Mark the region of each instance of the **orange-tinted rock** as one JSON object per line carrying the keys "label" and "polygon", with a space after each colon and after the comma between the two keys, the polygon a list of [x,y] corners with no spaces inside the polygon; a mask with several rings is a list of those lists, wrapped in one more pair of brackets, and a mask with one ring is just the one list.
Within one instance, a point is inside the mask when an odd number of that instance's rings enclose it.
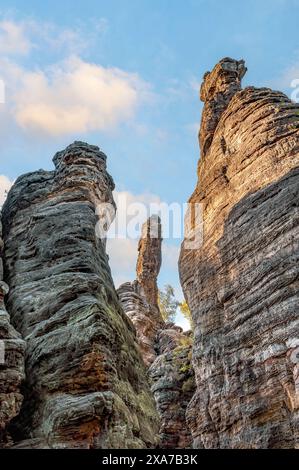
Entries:
{"label": "orange-tinted rock", "polygon": [[136,269],[137,279],[144,297],[152,311],[151,315],[156,321],[161,323],[162,319],[158,305],[158,293],[157,278],[160,270],[162,258],[161,257],[161,245],[162,241],[161,226],[161,222],[159,216],[152,215],[143,225],[142,232],[138,247],[138,256]]}
{"label": "orange-tinted rock", "polygon": [[198,168],[198,183],[189,202],[202,204],[203,224],[203,243],[198,249],[187,250],[186,240],[182,246],[180,261],[180,276],[185,296],[191,309],[195,330],[193,362],[198,388],[188,408],[188,423],[192,432],[195,447],[218,448],[289,448],[298,446],[298,360],[295,353],[299,345],[298,294],[298,274],[299,106],[291,101],[282,93],[265,88],[258,89],[251,87],[241,90],[240,81],[245,70],[243,62],[224,59],[205,78],[201,90],[204,106],[200,136],[201,157]]}
{"label": "orange-tinted rock", "polygon": [[118,295],[124,310],[135,326],[139,347],[151,381],[151,388],[155,398],[157,410],[160,416],[159,447],[171,449],[191,447],[192,441],[190,431],[187,426],[185,416],[187,405],[193,395],[195,387],[193,370],[191,363],[191,347],[192,339],[190,334],[183,332],[181,328],[173,323],[165,323],[162,319],[158,305],[158,293],[157,278],[161,264],[161,226],[159,217],[153,216],[143,224],[142,234],[139,244],[139,254],[137,264],[137,280],[132,283],[128,282],[121,285],[118,290]]}

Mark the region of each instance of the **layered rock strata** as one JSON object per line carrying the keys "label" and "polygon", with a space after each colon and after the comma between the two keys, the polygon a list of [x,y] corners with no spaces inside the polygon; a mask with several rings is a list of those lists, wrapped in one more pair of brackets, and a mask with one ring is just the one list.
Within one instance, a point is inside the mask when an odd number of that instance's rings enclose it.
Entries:
{"label": "layered rock strata", "polygon": [[298,262],[299,122],[299,106],[288,99],[283,93],[264,88],[250,87],[240,90],[240,81],[245,71],[244,62],[225,58],[209,73],[205,75],[201,91],[204,107],[200,132],[201,157],[198,168],[198,183],[190,201],[191,206],[202,204],[203,240],[201,245],[194,249],[187,249],[187,239],[183,242],[179,264],[181,281],[186,298],[191,309],[195,330],[193,357],[197,388],[187,412],[188,421],[196,448],[290,448],[298,446],[298,358],[299,336],[298,301]]}
{"label": "layered rock strata", "polygon": [[192,447],[192,438],[191,433],[186,423],[186,410],[195,390],[195,384],[194,373],[191,362],[192,354],[192,339],[191,332],[187,333],[183,333],[182,329],[172,323],[166,323],[163,328],[158,332],[157,339],[157,347],[159,354],[149,369],[149,376],[152,382],[152,389],[156,402],[157,409],[160,415],[161,423],[159,434],[160,438],[160,447],[166,449],[182,448],[183,449]]}
{"label": "layered rock strata", "polygon": [[151,315],[152,311],[142,293],[138,281],[124,283],[117,290],[119,298],[124,310],[134,325],[138,341],[138,345],[145,365],[148,367],[153,363],[157,355],[156,344],[156,337],[161,326],[160,321],[158,324]]}
{"label": "layered rock strata", "polygon": [[153,215],[142,225],[142,231],[138,246],[138,256],[136,268],[137,280],[140,287],[140,290],[147,303],[151,309],[151,316],[158,324],[163,322],[158,305],[158,291],[157,278],[160,270],[162,259],[161,251],[162,237],[161,221],[159,216]]}
{"label": "layered rock strata", "polygon": [[161,264],[161,222],[157,216],[151,216],[143,225],[142,232],[138,247],[139,252],[136,269],[137,273],[137,281],[122,284],[117,291],[124,310],[135,326],[139,346],[144,362],[148,368],[148,373],[160,418],[161,423],[159,432],[160,448],[184,448],[191,447],[191,434],[186,424],[186,419],[185,415],[187,406],[195,390],[194,375],[191,362],[192,337],[190,333],[184,333],[182,329],[173,323],[164,323],[158,305],[158,290],[157,279]]}
{"label": "layered rock strata", "polygon": [[24,389],[24,402],[20,413],[11,426],[11,431],[19,447],[79,448],[130,448],[153,447],[157,445],[158,420],[152,395],[149,389],[144,367],[136,342],[134,327],[121,308],[112,280],[104,240],[96,236],[95,227],[99,221],[94,210],[103,203],[114,205],[112,194],[114,184],[106,169],[106,157],[98,147],[76,142],[54,156],[55,171],[39,171],[22,176],[13,185],[3,209],[5,278],[10,286],[7,304],[14,325],[26,340],[26,379]]}
{"label": "layered rock strata", "polygon": [[154,361],[157,355],[156,344],[156,337],[159,330],[164,324],[158,305],[158,291],[157,278],[160,270],[162,258],[161,253],[162,235],[160,217],[153,215],[142,225],[142,231],[138,246],[138,256],[136,268],[136,274],[137,278],[133,283],[128,282],[121,285],[117,291],[124,310],[135,326],[140,350],[142,354],[144,362],[147,367]]}
{"label": "layered rock strata", "polygon": [[3,280],[3,268],[2,255],[3,251],[2,228],[2,224],[0,219],[0,447],[8,445],[11,440],[7,432],[7,426],[10,422],[19,412],[22,403],[23,397],[20,390],[22,382],[24,378],[24,365],[25,343],[11,324],[9,315],[5,306],[4,298],[8,293],[9,289],[7,284]]}

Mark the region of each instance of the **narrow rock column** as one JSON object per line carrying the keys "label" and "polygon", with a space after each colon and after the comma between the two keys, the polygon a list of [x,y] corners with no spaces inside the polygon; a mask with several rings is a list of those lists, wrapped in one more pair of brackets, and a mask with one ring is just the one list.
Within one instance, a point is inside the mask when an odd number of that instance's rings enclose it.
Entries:
{"label": "narrow rock column", "polygon": [[135,326],[140,350],[145,364],[148,368],[148,375],[152,385],[151,389],[154,395],[161,422],[159,433],[160,442],[159,447],[168,449],[192,447],[192,438],[186,422],[185,414],[187,406],[195,390],[194,375],[191,363],[192,347],[192,332],[183,333],[183,329],[173,323],[164,322],[161,316],[158,305],[158,293],[157,278],[161,264],[161,225],[159,217],[153,216],[143,224],[141,236],[138,247],[139,252],[137,264],[137,280],[133,282],[128,282],[121,285],[117,291],[124,310]]}
{"label": "narrow rock column", "polygon": [[3,264],[2,260],[3,246],[2,233],[1,212],[0,214],[0,447],[11,444],[11,439],[6,431],[7,426],[10,422],[19,412],[22,403],[23,397],[20,391],[20,387],[21,383],[24,378],[24,362],[25,342],[21,339],[21,335],[14,329],[10,322],[10,317],[5,306],[4,297],[8,294],[9,290],[8,285],[3,280]]}
{"label": "narrow rock column", "polygon": [[128,282],[121,285],[117,291],[124,310],[135,326],[140,350],[145,364],[147,367],[156,359],[158,352],[156,346],[156,339],[157,333],[164,323],[158,305],[158,290],[157,279],[161,265],[161,250],[162,238],[160,217],[153,215],[142,225],[142,231],[138,246],[138,257],[136,269],[137,280],[132,283]]}
{"label": "narrow rock column", "polygon": [[142,232],[138,247],[138,256],[136,268],[137,281],[148,304],[151,308],[151,315],[157,322],[161,323],[163,322],[158,305],[158,291],[157,278],[160,270],[162,258],[161,251],[162,237],[160,217],[153,215],[142,225]]}

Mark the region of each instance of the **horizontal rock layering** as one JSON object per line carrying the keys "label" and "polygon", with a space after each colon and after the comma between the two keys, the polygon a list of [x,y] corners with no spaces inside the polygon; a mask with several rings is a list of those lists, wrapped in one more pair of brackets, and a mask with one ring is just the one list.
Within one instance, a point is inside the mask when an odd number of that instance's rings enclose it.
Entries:
{"label": "horizontal rock layering", "polygon": [[180,276],[185,296],[191,309],[195,328],[193,360],[197,384],[197,390],[188,408],[188,423],[191,429],[195,447],[216,448],[292,448],[298,446],[298,408],[299,404],[298,361],[299,343],[298,286],[299,106],[288,99],[284,94],[265,88],[258,89],[251,87],[241,90],[240,82],[245,71],[244,62],[224,58],[211,72],[205,75],[201,91],[204,107],[200,132],[201,157],[198,168],[198,184],[190,200],[191,205],[202,204],[203,244],[195,250],[187,249],[187,238],[182,246],[180,258]]}
{"label": "horizontal rock layering", "polygon": [[158,291],[157,278],[160,270],[162,258],[161,252],[162,238],[160,217],[153,215],[144,222],[142,227],[142,231],[138,246],[138,255],[136,267],[136,274],[137,278],[133,283],[127,282],[121,285],[117,291],[124,310],[135,326],[138,340],[138,343],[144,362],[147,367],[154,361],[157,355],[156,344],[156,337],[159,330],[164,324],[158,305]]}
{"label": "horizontal rock layering", "polygon": [[103,241],[95,236],[96,217],[94,208],[101,203],[113,203],[112,192],[114,185],[106,170],[106,156],[96,147],[80,142],[76,142],[54,157],[55,171],[40,171],[22,176],[13,185],[3,209],[5,278],[10,286],[7,305],[14,325],[27,341],[25,395],[22,411],[11,426],[11,432],[19,447],[34,447],[131,448],[152,447],[156,445],[159,424],[152,395],[149,389],[144,367],[137,345],[133,326],[121,308],[112,280]]}
{"label": "horizontal rock layering", "polygon": [[192,440],[191,435],[186,423],[186,408],[195,390],[194,375],[191,363],[192,338],[190,333],[184,333],[180,327],[172,323],[164,323],[158,305],[158,288],[157,281],[162,259],[161,253],[162,235],[161,221],[159,217],[153,215],[143,224],[142,232],[138,247],[139,252],[136,269],[137,281],[122,284],[117,291],[124,310],[135,326],[140,350],[145,364],[149,367],[148,374],[152,385],[151,389],[154,395],[161,422],[159,434],[161,448],[184,448],[191,447]]}
{"label": "horizontal rock layering", "polygon": [[24,378],[24,366],[25,342],[21,339],[21,335],[14,329],[10,322],[10,317],[5,307],[4,298],[7,294],[9,290],[8,286],[3,280],[3,268],[2,255],[3,251],[2,228],[2,224],[0,220],[0,447],[9,445],[11,440],[7,431],[7,426],[10,422],[19,412],[22,403],[23,397],[20,391],[21,383]]}
{"label": "horizontal rock layering", "polygon": [[189,403],[195,390],[195,384],[194,373],[191,362],[192,354],[192,337],[191,332],[184,333],[180,327],[172,323],[165,323],[164,327],[159,330],[156,340],[156,347],[158,352],[158,356],[149,369],[149,376],[152,382],[152,388],[156,402],[157,409],[160,415],[161,421],[161,425],[159,433],[160,437],[160,447],[165,449],[184,448],[192,448],[192,436],[186,422],[186,410]]}

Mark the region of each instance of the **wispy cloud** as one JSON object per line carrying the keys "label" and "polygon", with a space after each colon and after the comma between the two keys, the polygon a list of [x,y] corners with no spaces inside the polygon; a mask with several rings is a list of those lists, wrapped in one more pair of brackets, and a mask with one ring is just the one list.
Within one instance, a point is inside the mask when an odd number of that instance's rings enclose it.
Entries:
{"label": "wispy cloud", "polygon": [[[107,250],[109,257],[109,261],[115,283],[117,286],[123,282],[135,279],[135,270],[138,253],[138,242],[140,237],[142,225],[149,215],[149,208],[152,203],[157,204],[163,204],[159,196],[154,194],[148,193],[137,194],[127,191],[115,191],[114,196],[120,217],[114,221],[108,234],[107,245]],[[162,244],[162,267],[163,271],[171,270],[172,271],[177,271],[177,266],[179,254],[179,246],[173,244],[165,238]],[[134,208],[138,209],[142,205],[145,209],[144,216],[140,223],[136,224],[135,231],[136,236],[133,238],[128,237],[127,230],[128,225],[134,215]],[[118,238],[110,238],[109,234],[113,233],[117,232]],[[125,209],[130,208],[133,212],[128,211]],[[162,236],[163,234],[163,219],[162,221]],[[117,230],[115,230],[115,224],[117,224]]]}
{"label": "wispy cloud", "polygon": [[33,71],[23,71],[18,88],[14,96],[14,107],[13,111],[16,121],[23,129],[38,133],[42,133],[55,136],[93,131],[105,131],[115,127],[120,123],[132,119],[141,101],[146,98],[148,87],[137,75],[125,72],[117,68],[108,68],[86,62],[79,58],[74,56],[45,70]]}
{"label": "wispy cloud", "polygon": [[28,35],[28,22],[16,22],[9,20],[2,20],[0,23],[0,54],[8,56],[13,55],[27,55],[33,47],[30,37]]}
{"label": "wispy cloud", "polygon": [[[15,22],[11,20],[3,20],[0,24],[0,50],[2,57],[0,64],[0,77],[6,82],[7,94],[6,106],[1,112],[13,117],[16,122],[25,132],[40,136],[58,137],[64,135],[83,134],[92,131],[110,131],[122,123],[128,123],[133,120],[140,105],[151,100],[152,95],[150,87],[138,74],[130,73],[115,67],[105,67],[82,58],[79,53],[91,40],[92,35],[96,37],[107,30],[108,24],[104,18],[94,22],[92,31],[82,35],[80,27],[76,29],[60,29],[51,24],[32,21]],[[49,66],[34,67],[21,63],[18,59],[18,55],[29,55],[42,46],[46,52],[48,47],[61,52],[62,58]]]}
{"label": "wispy cloud", "polygon": [[109,29],[109,21],[105,18],[99,18],[84,22],[76,22],[72,28],[59,26],[49,21],[38,21],[31,18],[27,18],[20,20],[16,20],[13,16],[1,14],[0,17],[0,53],[5,56],[27,55],[34,50],[45,50],[55,52],[63,52],[65,55],[70,54],[80,54],[90,48],[98,41],[105,36]]}

